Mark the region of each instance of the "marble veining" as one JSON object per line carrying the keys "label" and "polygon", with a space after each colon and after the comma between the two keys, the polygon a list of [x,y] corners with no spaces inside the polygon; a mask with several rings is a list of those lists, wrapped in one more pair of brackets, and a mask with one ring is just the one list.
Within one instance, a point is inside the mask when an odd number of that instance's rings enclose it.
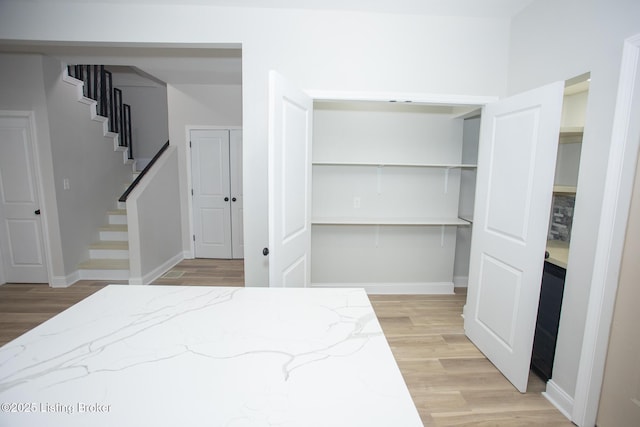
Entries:
{"label": "marble veining", "polygon": [[365,292],[360,289],[297,289],[111,285],[13,341],[0,348],[0,425],[23,426],[140,426],[201,426],[422,426],[419,417]]}

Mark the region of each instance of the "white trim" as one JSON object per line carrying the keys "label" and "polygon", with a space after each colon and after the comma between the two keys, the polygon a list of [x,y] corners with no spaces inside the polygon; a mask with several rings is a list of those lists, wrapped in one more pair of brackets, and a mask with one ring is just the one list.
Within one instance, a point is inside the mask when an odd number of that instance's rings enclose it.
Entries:
{"label": "white trim", "polygon": [[453,282],[415,282],[410,283],[312,283],[310,288],[364,288],[368,294],[409,294],[432,295],[430,294],[449,295],[454,294],[454,286]]}
{"label": "white trim", "polygon": [[559,387],[553,380],[549,380],[547,383],[546,391],[541,394],[558,409],[563,415],[569,419],[571,418],[571,411],[574,405],[574,401],[569,394]]}
{"label": "white trim", "polygon": [[417,93],[409,92],[364,92],[342,91],[312,90],[305,90],[305,93],[314,100],[323,101],[375,101],[390,102],[395,101],[399,103],[407,102],[425,104],[438,104],[467,106],[484,105],[498,100],[499,98],[495,96],[481,96],[465,95],[443,94]]}
{"label": "white trim", "polygon": [[141,249],[139,227],[139,220],[137,199],[134,201],[136,190],[140,187],[135,187],[125,202],[125,207],[127,218],[127,236],[129,255],[129,283],[131,283],[131,277],[139,277],[142,275],[141,256]]}
{"label": "white trim", "polygon": [[164,273],[172,268],[184,259],[184,251],[177,254],[163,263],[163,264],[155,268],[155,269],[141,277],[129,277],[129,285],[148,285],[163,275]]}
{"label": "white trim", "polygon": [[[26,118],[28,122],[31,135],[30,141],[31,147],[33,166],[38,194],[40,210],[45,213],[40,216],[40,220],[42,239],[44,261],[46,266],[48,279],[50,286],[54,286],[53,281],[53,275],[52,254],[50,244],[48,220],[47,222],[49,207],[45,201],[44,181],[41,173],[42,169],[40,160],[37,130],[34,111],[12,110],[0,110],[0,117],[13,117]],[[1,271],[0,279],[6,279],[4,271]],[[0,269],[2,269],[2,263],[0,257]]]}
{"label": "white trim", "polygon": [[595,258],[586,318],[584,337],[578,370],[577,381],[571,420],[581,426],[594,426],[596,420],[614,305],[632,190],[638,152],[639,141],[628,134],[632,111],[633,99],[640,99],[640,88],[634,88],[638,67],[638,59],[640,55],[640,33],[626,40],[624,45],[607,170]]}
{"label": "white trim", "polygon": [[71,274],[67,276],[55,276],[51,278],[50,285],[53,288],[65,288],[70,286],[74,283],[80,279],[78,271],[76,271]]}

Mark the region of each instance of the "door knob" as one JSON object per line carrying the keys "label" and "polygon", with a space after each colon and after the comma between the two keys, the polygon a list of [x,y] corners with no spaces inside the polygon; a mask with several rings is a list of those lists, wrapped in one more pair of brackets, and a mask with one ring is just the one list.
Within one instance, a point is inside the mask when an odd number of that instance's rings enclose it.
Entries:
{"label": "door knob", "polygon": [[236,197],[233,197],[232,200],[232,202],[236,202],[237,198],[236,200]]}
{"label": "door knob", "polygon": [[262,252],[264,256],[267,256],[269,254],[269,250],[268,248],[264,248]]}
{"label": "door knob", "polygon": [[39,209],[35,210],[34,213],[35,215],[39,215],[41,214],[41,210]]}
{"label": "door knob", "polygon": [[228,196],[227,198],[226,196],[224,199],[225,202],[228,202],[229,200]]}

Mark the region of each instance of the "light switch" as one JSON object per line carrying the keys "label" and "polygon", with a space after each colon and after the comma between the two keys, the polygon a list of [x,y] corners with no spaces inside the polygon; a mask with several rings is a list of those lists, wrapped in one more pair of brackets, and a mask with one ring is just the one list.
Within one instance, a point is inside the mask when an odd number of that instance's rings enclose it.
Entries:
{"label": "light switch", "polygon": [[63,180],[63,186],[64,190],[68,190],[70,189],[70,185],[69,180],[70,179],[66,178],[64,179]]}

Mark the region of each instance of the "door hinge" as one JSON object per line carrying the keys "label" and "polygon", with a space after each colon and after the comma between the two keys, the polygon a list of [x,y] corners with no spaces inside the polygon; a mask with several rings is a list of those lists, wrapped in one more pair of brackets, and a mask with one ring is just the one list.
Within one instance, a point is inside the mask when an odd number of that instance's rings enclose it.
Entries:
{"label": "door hinge", "polygon": [[192,143],[190,140],[189,142],[189,146],[191,149],[192,145]]}
{"label": "door hinge", "polygon": [[192,188],[191,190],[191,194],[193,197],[194,193],[194,191]]}
{"label": "door hinge", "polygon": [[195,234],[194,236],[193,234],[193,240],[195,243],[196,238]]}

